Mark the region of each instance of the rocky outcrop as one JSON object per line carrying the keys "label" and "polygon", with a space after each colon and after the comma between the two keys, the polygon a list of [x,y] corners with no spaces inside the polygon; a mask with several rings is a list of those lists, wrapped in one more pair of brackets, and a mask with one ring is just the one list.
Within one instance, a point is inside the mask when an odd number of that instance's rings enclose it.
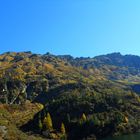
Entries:
{"label": "rocky outcrop", "polygon": [[5,126],[0,125],[0,139],[2,139],[3,140],[3,139],[5,136],[7,132],[7,127]]}
{"label": "rocky outcrop", "polygon": [[48,84],[47,80],[45,81],[41,81],[41,80],[39,81],[34,81],[27,83],[25,83],[21,81],[14,81],[0,82],[0,102],[10,104],[20,104],[26,101],[27,100],[33,101],[38,95],[42,93],[46,93],[48,89]]}

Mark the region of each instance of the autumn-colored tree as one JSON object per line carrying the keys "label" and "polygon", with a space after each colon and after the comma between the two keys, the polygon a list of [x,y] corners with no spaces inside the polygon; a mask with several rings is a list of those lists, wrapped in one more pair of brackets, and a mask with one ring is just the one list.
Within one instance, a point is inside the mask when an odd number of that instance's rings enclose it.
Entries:
{"label": "autumn-colored tree", "polygon": [[45,128],[45,129],[52,130],[53,129],[52,120],[50,114],[51,113],[47,113],[46,117],[44,119],[43,124]]}
{"label": "autumn-colored tree", "polygon": [[83,113],[81,117],[82,122],[83,121],[86,121],[87,119],[86,115]]}
{"label": "autumn-colored tree", "polygon": [[66,131],[64,123],[62,123],[61,126],[61,133],[64,134],[66,133]]}
{"label": "autumn-colored tree", "polygon": [[85,114],[83,113],[79,121],[79,123],[82,125],[85,121],[86,123],[87,118]]}
{"label": "autumn-colored tree", "polygon": [[129,121],[128,117],[125,116],[124,121],[126,123],[130,122]]}

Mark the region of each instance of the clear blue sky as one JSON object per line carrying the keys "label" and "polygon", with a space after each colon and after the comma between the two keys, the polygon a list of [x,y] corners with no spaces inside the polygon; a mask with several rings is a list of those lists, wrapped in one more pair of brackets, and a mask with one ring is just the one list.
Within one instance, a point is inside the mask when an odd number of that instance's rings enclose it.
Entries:
{"label": "clear blue sky", "polygon": [[8,51],[31,51],[37,53],[43,53],[50,52],[54,54],[70,54],[74,56],[92,56],[114,52],[120,52],[123,54],[136,54],[140,55],[140,0],[0,0],[0,53]]}

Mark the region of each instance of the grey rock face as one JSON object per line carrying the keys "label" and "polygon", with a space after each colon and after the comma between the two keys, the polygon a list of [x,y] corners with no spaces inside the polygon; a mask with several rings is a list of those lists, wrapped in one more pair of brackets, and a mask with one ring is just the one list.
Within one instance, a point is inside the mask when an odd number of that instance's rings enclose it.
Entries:
{"label": "grey rock face", "polygon": [[2,138],[4,138],[5,134],[6,136],[7,130],[6,126],[0,126],[0,133]]}

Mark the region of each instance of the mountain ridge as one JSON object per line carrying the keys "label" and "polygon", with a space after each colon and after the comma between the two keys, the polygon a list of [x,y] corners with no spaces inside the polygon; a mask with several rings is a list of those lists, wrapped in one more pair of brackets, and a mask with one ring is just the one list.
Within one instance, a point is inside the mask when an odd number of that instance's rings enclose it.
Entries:
{"label": "mountain ridge", "polygon": [[[28,132],[30,137],[30,131],[34,137],[37,135],[42,139],[60,139],[64,138],[70,140],[77,139],[75,140],[101,138],[112,135],[118,135],[137,132],[140,130],[140,106],[139,87],[140,76],[139,67],[140,57],[126,55],[124,56],[119,53],[115,53],[111,54],[98,56],[93,58],[74,58],[68,55],[58,56],[48,53],[42,55],[29,52],[10,52],[0,55],[0,104],[6,104],[6,108],[2,107],[0,114],[4,118],[0,119],[0,124],[8,129],[12,129],[10,127],[17,128],[13,131],[14,135],[14,139],[17,139],[16,133],[24,133]],[[10,110],[18,114],[18,108],[23,108],[25,104],[28,116],[24,118],[26,122],[20,118],[20,127],[12,122],[12,118],[9,126],[4,124],[5,120],[9,119],[11,119]],[[32,102],[33,105],[39,103],[43,105],[40,111],[33,110],[36,113],[33,117],[30,117],[31,109],[28,110],[28,102]],[[49,124],[52,120],[51,128],[48,128],[46,122],[49,115]],[[11,131],[7,131],[7,134],[10,140],[12,136]],[[63,123],[63,131],[59,128]],[[5,113],[10,114],[5,117]],[[19,113],[22,117],[22,112]],[[130,59],[131,56],[134,59]],[[18,116],[15,113],[14,116]]]}

